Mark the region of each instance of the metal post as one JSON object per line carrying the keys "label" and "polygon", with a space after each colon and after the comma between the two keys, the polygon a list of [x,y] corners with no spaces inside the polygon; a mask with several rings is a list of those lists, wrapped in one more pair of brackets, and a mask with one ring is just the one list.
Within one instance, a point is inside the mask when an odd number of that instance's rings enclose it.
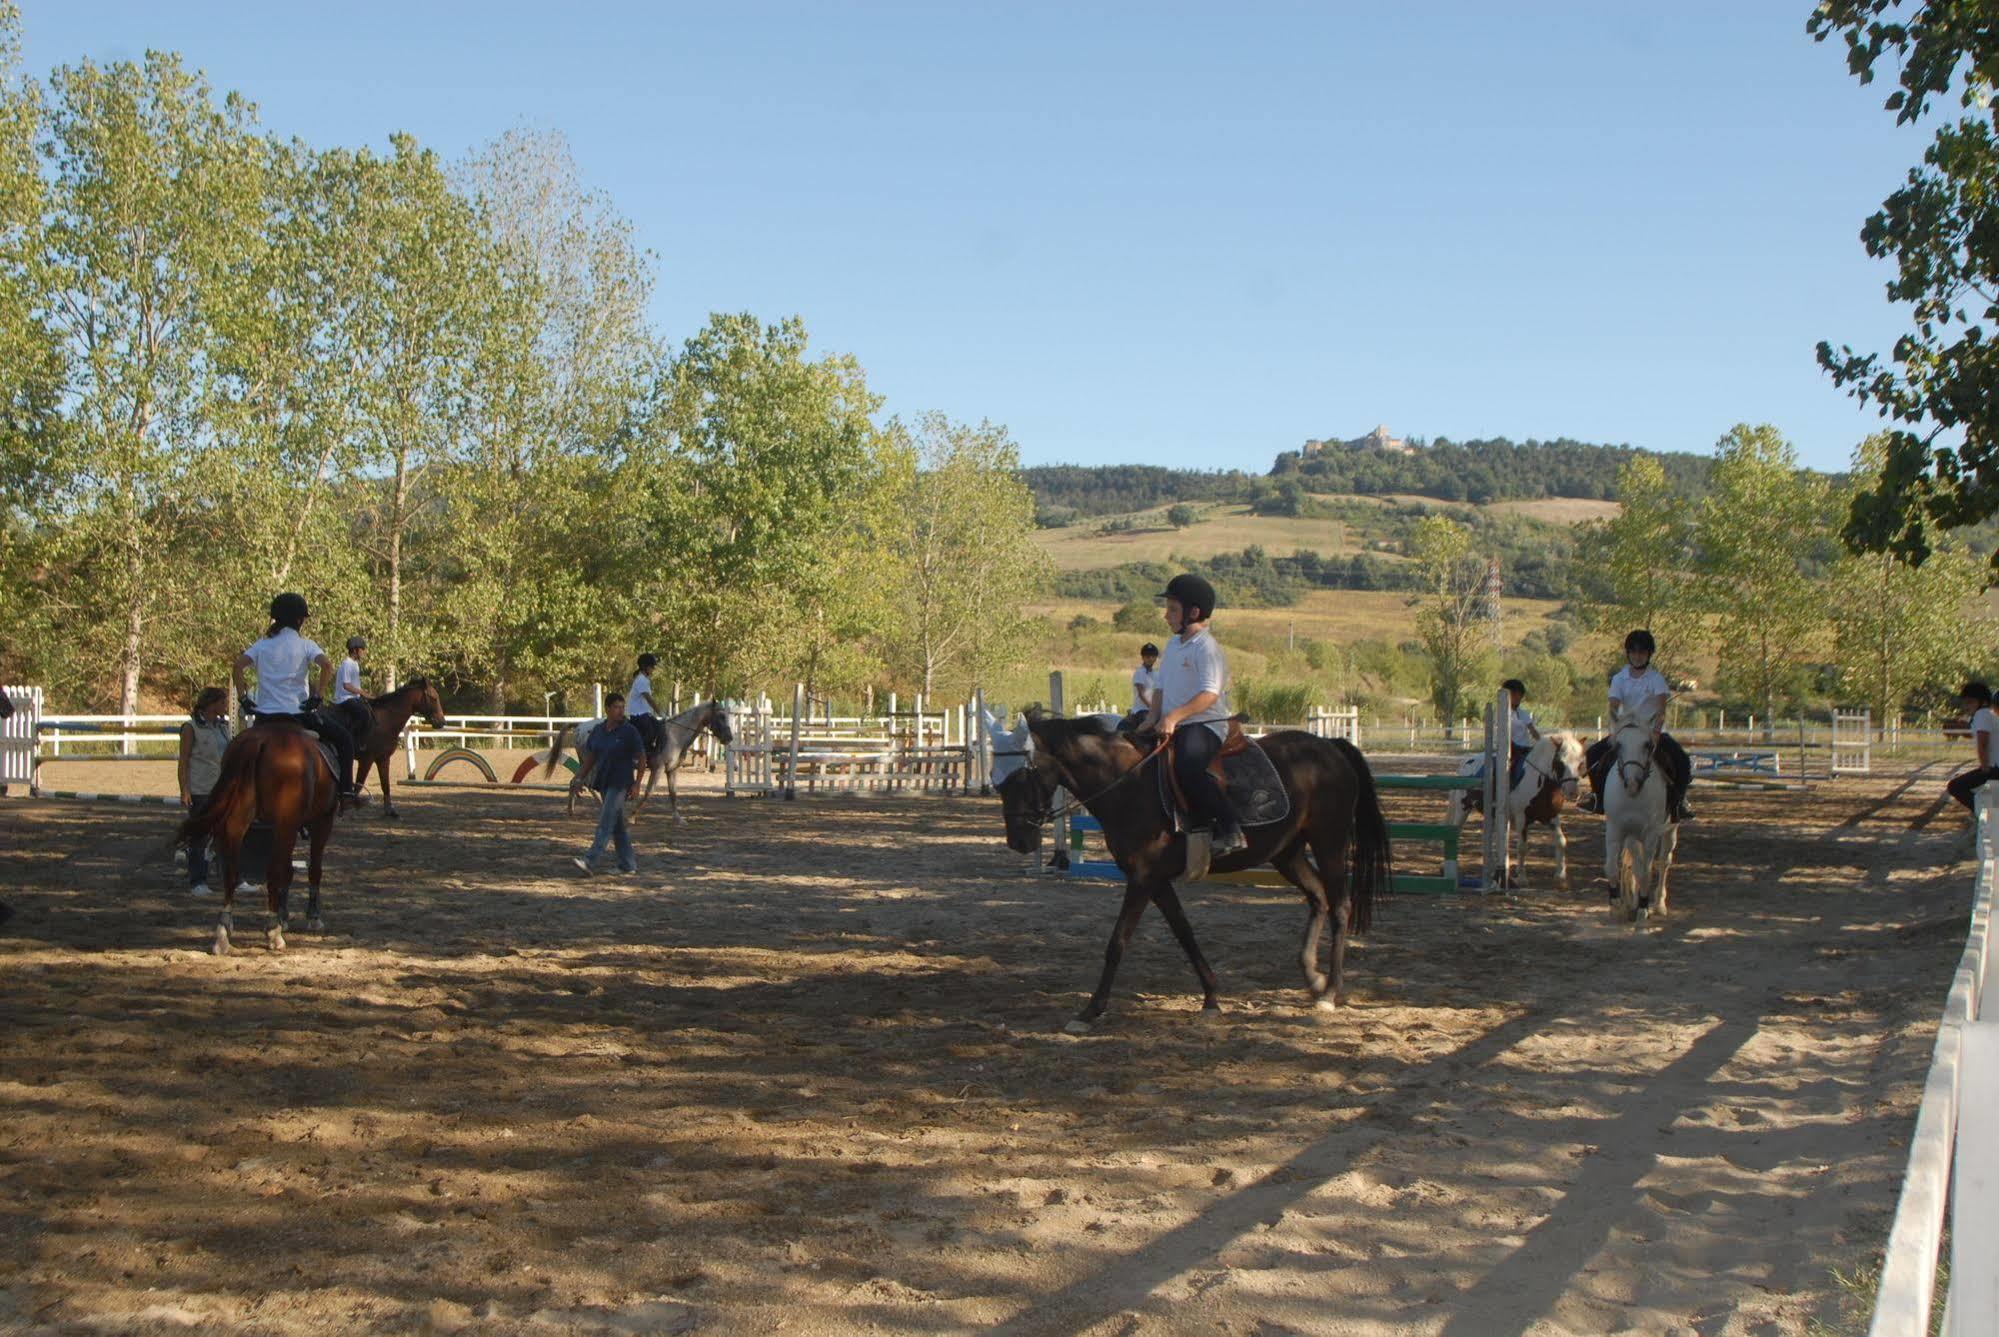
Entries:
{"label": "metal post", "polygon": [[[1064,677],[1060,669],[1050,672],[1049,685],[1050,711],[1059,717],[1064,711]],[[1055,849],[1059,852],[1066,852],[1069,844],[1069,820],[1065,817],[1058,817],[1054,824],[1053,836]],[[1066,803],[1067,797],[1064,791],[1058,790],[1055,801],[1058,805]]]}

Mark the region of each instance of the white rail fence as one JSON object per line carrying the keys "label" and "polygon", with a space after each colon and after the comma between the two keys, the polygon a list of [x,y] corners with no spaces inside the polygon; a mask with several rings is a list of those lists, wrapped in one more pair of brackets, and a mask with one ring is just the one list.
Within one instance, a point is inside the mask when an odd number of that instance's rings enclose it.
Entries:
{"label": "white rail fence", "polygon": [[1948,1224],[1951,1262],[1941,1330],[1949,1337],[1999,1337],[1999,965],[1993,946],[1995,885],[1999,876],[1999,800],[1989,786],[1979,792],[1976,819],[1977,878],[1966,945],[1947,998],[1914,1131],[1909,1160],[1879,1279],[1870,1337],[1925,1337],[1931,1330],[1931,1314],[1943,1235]]}

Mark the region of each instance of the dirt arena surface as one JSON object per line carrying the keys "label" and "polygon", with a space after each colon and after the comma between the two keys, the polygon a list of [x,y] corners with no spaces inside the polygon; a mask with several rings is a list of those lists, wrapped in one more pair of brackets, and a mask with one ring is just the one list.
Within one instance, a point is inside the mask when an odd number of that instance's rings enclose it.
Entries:
{"label": "dirt arena surface", "polygon": [[1864,1265],[1883,1238],[1937,1014],[1961,944],[1971,882],[1952,816],[1928,817],[1942,772],[1839,782],[1799,794],[1698,792],[1665,925],[1636,936],[1588,888],[1602,828],[1575,821],[1576,894],[1390,899],[1348,959],[1355,1005],[1329,1016],[1308,1010],[1293,961],[1303,906],[1289,893],[1217,886],[1189,897],[1190,918],[1225,984],[1223,1020],[1203,1023],[1191,972],[1156,915],[1141,924],[1109,1018],[1086,1038],[1061,1033],[1096,977],[1117,889],[1026,876],[1002,843],[995,799],[692,800],[686,827],[641,819],[639,876],[583,881],[566,862],[589,834],[552,793],[488,787],[408,789],[399,821],[345,819],[329,856],[328,932],[264,950],[260,897],[239,906],[236,954],[206,954],[218,901],[192,901],[159,848],[172,814],[155,808],[0,800],[0,893],[16,910],[0,944],[0,1332],[930,1332],[1107,1333],[1792,1333],[1843,1320],[1831,1269]]}

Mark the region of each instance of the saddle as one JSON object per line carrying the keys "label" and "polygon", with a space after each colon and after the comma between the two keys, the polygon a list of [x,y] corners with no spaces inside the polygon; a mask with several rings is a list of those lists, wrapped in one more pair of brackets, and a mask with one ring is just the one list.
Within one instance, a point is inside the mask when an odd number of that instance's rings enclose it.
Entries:
{"label": "saddle", "polygon": [[[1230,718],[1224,741],[1209,766],[1209,772],[1220,783],[1239,822],[1245,827],[1262,826],[1280,821],[1289,815],[1290,801],[1275,767],[1264,750],[1243,733],[1239,718]],[[1186,831],[1192,812],[1169,754],[1168,764],[1160,768],[1160,797],[1164,811],[1176,831]],[[1169,752],[1177,748],[1177,737]]]}

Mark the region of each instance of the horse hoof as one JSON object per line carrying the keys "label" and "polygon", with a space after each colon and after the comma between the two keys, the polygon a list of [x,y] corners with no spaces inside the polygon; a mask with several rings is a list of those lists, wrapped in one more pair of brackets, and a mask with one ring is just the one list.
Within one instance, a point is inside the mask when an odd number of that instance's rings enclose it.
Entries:
{"label": "horse hoof", "polygon": [[324,924],[321,918],[317,916],[313,916],[306,921],[306,930],[313,933],[320,933],[324,931]]}
{"label": "horse hoof", "polygon": [[1203,1024],[1210,1025],[1218,1023],[1222,1020],[1222,1009],[1217,1005],[1208,1005],[1203,1007],[1198,1017],[1199,1021]]}
{"label": "horse hoof", "polygon": [[1315,1000],[1313,1006],[1316,1011],[1324,1013],[1333,1013],[1338,1011],[1342,1001],[1334,996],[1321,996]]}
{"label": "horse hoof", "polygon": [[398,811],[391,808],[385,808],[383,814],[386,819],[397,819],[400,815]]}
{"label": "horse hoof", "polygon": [[227,955],[230,949],[229,937],[225,931],[218,929],[214,936],[210,949],[212,955],[221,956]]}
{"label": "horse hoof", "polygon": [[1092,1029],[1092,1023],[1079,1018],[1068,1021],[1063,1029],[1065,1033],[1074,1036],[1088,1035]]}
{"label": "horse hoof", "polygon": [[274,952],[283,952],[285,948],[285,940],[282,928],[274,926],[266,932],[267,948]]}

